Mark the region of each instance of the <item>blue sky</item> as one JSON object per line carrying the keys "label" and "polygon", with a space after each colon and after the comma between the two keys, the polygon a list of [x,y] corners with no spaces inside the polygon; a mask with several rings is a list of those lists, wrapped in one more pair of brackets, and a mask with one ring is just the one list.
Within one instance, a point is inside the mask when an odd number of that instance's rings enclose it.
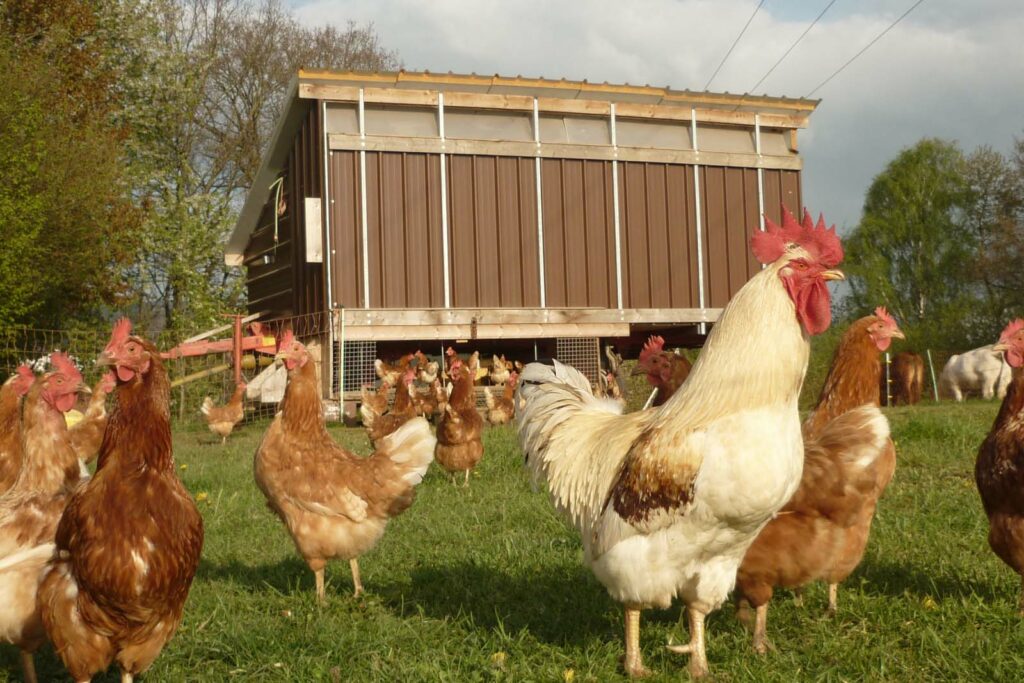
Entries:
{"label": "blue sky", "polygon": [[[823,101],[799,139],[805,161],[804,200],[813,213],[824,212],[827,220],[846,228],[858,222],[864,194],[873,177],[902,149],[929,135],[956,140],[967,150],[983,144],[1008,152],[1015,136],[1024,136],[1024,3],[1017,0],[927,0],[861,57],[814,95]],[[757,0],[599,0],[577,1],[523,0],[513,3],[496,0],[308,0],[290,2],[304,24],[372,22],[385,45],[398,52],[407,69],[488,73],[663,85],[701,90],[757,5]],[[838,0],[756,92],[797,97],[806,95],[911,6],[915,0]],[[746,92],[751,89],[827,4],[828,0],[766,0],[712,85],[714,91]]]}

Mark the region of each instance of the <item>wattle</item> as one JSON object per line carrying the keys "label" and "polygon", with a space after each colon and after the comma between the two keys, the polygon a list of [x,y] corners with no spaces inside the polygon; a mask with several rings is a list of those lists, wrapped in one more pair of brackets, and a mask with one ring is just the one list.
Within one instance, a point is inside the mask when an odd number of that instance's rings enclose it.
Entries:
{"label": "wattle", "polygon": [[73,394],[64,394],[59,396],[55,400],[55,406],[60,412],[65,413],[72,409],[76,402],[76,396]]}
{"label": "wattle", "polygon": [[128,382],[135,376],[135,372],[131,369],[124,366],[117,365],[116,368],[116,373],[119,379],[123,382]]}
{"label": "wattle", "polygon": [[1024,354],[1019,350],[1015,348],[1010,348],[1006,353],[1006,361],[1011,367],[1018,368],[1024,364]]}
{"label": "wattle", "polygon": [[831,322],[831,312],[830,295],[824,280],[814,280],[800,289],[795,299],[795,303],[797,315],[806,332],[811,336],[819,334],[827,330]]}
{"label": "wattle", "polygon": [[887,351],[891,344],[891,338],[885,337],[880,339],[876,340],[876,345],[879,351],[883,352]]}

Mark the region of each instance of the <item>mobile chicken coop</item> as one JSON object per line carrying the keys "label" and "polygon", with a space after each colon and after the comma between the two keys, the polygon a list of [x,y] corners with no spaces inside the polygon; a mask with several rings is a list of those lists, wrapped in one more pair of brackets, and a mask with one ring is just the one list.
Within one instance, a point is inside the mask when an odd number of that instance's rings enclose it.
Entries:
{"label": "mobile chicken coop", "polygon": [[466,339],[472,348],[520,346],[524,353],[569,358],[590,376],[596,374],[601,338],[634,347],[654,329],[671,340],[696,343],[730,297],[759,267],[747,248],[750,232],[762,226],[763,214],[778,220],[782,204],[797,212],[801,205],[801,158],[797,150],[797,130],[805,126],[818,101],[555,80],[424,73],[341,73],[302,70],[294,81],[288,102],[225,251],[226,264],[246,267],[249,311],[266,319],[315,315],[321,357],[326,397],[337,398],[373,379],[372,359],[418,348],[437,354],[443,345]]}

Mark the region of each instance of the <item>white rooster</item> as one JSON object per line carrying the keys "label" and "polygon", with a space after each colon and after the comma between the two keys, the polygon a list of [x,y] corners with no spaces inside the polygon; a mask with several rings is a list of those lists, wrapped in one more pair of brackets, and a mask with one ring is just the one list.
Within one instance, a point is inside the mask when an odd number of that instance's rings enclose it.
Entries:
{"label": "white rooster", "polygon": [[708,674],[704,637],[704,617],[720,605],[734,586],[737,567],[760,530],[796,491],[801,475],[804,449],[797,403],[808,360],[810,335],[824,332],[831,322],[827,281],[845,277],[833,268],[842,261],[842,246],[834,231],[805,215],[802,226],[786,210],[781,228],[771,222],[751,239],[754,255],[767,266],[750,280],[725,307],[687,381],[663,407],[623,415],[621,403],[593,397],[589,381],[579,371],[557,362],[529,364],[521,374],[516,409],[519,438],[533,476],[546,478],[555,507],[567,514],[582,536],[586,561],[613,598],[626,606],[626,672],[634,677],[647,674],[639,649],[639,611],[648,607],[667,608],[677,595],[687,605],[691,643],[669,649],[691,654],[690,671],[695,678]]}

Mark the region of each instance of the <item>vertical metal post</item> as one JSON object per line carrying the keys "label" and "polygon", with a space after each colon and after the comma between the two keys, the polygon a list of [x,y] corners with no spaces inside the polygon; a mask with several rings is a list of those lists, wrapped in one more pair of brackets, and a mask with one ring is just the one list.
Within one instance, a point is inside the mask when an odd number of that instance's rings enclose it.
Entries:
{"label": "vertical metal post", "polygon": [[242,361],[242,314],[233,314],[233,335],[232,356],[234,368],[233,367],[234,380],[236,385],[242,381],[241,367]]}
{"label": "vertical metal post", "polygon": [[891,407],[893,403],[892,401],[891,382],[891,357],[889,352],[885,352],[884,356],[885,370],[885,407]]}
{"label": "vertical metal post", "polygon": [[359,88],[358,121],[361,144],[360,155],[360,186],[361,208],[361,220],[363,275],[364,308],[370,308],[371,303],[369,287],[369,266],[367,202],[366,177],[366,143],[365,122],[364,89]]}
{"label": "vertical metal post", "polygon": [[765,230],[764,188],[763,181],[761,138],[759,119],[759,114],[755,114],[755,149],[758,159],[757,177],[758,191],[758,209],[759,227],[761,231]]}
{"label": "vertical metal post", "polygon": [[[321,208],[323,217],[324,235],[323,266],[324,270],[326,293],[325,301],[327,312],[333,311],[333,261],[334,253],[331,240],[331,214],[334,201],[330,196],[330,160],[333,153],[330,149],[329,138],[327,127],[327,104],[324,100],[321,109],[321,124],[323,136],[323,163],[322,196]],[[328,367],[333,367],[334,339],[335,331],[333,321],[328,330],[328,340],[326,352]],[[329,382],[325,394],[330,394],[332,389]],[[297,198],[292,199],[297,202]]]}
{"label": "vertical metal post", "polygon": [[533,97],[533,122],[535,147],[535,191],[538,249],[540,308],[546,308],[545,254],[544,249],[543,216],[542,191],[542,176],[541,145],[538,97]]}
{"label": "vertical metal post", "polygon": [[[444,308],[451,308],[449,253],[448,222],[447,199],[447,181],[446,154],[443,150],[440,155],[440,182],[441,198],[440,202],[441,212],[443,273],[444,283]],[[444,97],[443,92],[438,92],[438,125],[442,151],[445,145],[444,110]]]}
{"label": "vertical metal post", "polygon": [[340,356],[339,361],[339,370],[338,387],[340,400],[343,407],[345,391],[344,383],[345,371],[345,308],[342,304],[336,311],[340,318],[340,343],[338,352]]}
{"label": "vertical metal post", "polygon": [[[697,133],[697,118],[695,108],[691,108],[691,144],[698,162],[694,166],[695,214],[697,258],[698,292],[698,302],[703,316],[705,313],[704,259],[703,254],[701,194],[700,177],[699,151]],[[700,334],[704,335],[707,331],[706,323],[702,321],[699,325]]]}
{"label": "vertical metal post", "polygon": [[932,380],[933,396],[935,402],[939,401],[938,389],[937,384],[932,357],[930,349],[926,349],[926,354],[928,361],[931,379]]}
{"label": "vertical metal post", "polygon": [[[330,149],[329,138],[327,127],[327,102],[323,101],[321,111],[321,124],[323,135],[324,152],[323,156],[322,205],[324,232],[324,271],[326,291],[326,310],[331,310],[333,306],[332,272],[334,252],[332,248],[331,235],[331,213],[334,200],[330,198],[330,158],[333,153]],[[298,198],[292,198],[292,202],[297,202]]]}
{"label": "vertical metal post", "polygon": [[616,272],[617,297],[617,308],[623,310],[622,264],[621,249],[621,229],[618,173],[616,117],[615,103],[610,104],[610,131],[613,154],[612,166],[613,196],[614,230]]}

